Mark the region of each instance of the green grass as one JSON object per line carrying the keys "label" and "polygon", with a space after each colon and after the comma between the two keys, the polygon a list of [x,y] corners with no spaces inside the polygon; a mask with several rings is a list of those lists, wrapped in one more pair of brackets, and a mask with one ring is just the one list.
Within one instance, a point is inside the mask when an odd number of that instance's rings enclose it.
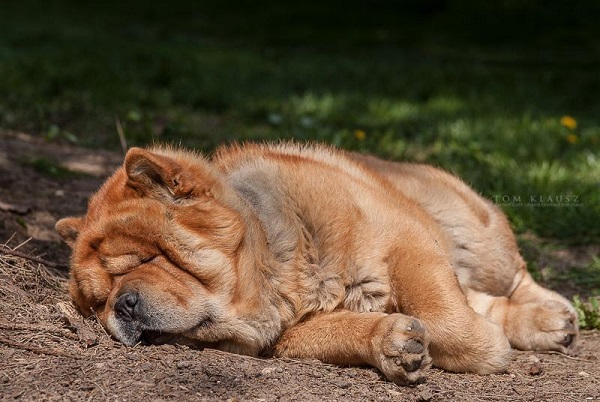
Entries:
{"label": "green grass", "polygon": [[600,296],[600,257],[597,256],[592,258],[590,264],[584,267],[573,268],[561,274],[554,277],[554,280],[559,281],[567,281],[573,283],[578,288],[582,288],[593,289],[595,293],[595,296]]}
{"label": "green grass", "polygon": [[[502,205],[518,232],[529,232],[566,243],[583,244],[600,242],[600,48],[598,44],[600,7],[594,2],[526,2],[506,1],[498,5],[450,0],[445,2],[337,1],[314,3],[205,1],[197,2],[178,0],[157,4],[142,1],[87,3],[59,0],[40,6],[38,1],[24,0],[3,2],[0,27],[0,128],[27,131],[53,141],[113,149],[120,147],[114,123],[119,119],[130,146],[165,140],[209,151],[223,141],[280,139],[317,140],[394,159],[434,163],[459,174],[486,197]],[[564,114],[576,118],[577,128],[566,128],[559,123]]]}
{"label": "green grass", "polygon": [[58,162],[54,160],[44,157],[34,157],[23,161],[23,164],[28,165],[32,167],[39,173],[43,175],[58,178],[66,178],[79,176],[83,175],[81,173],[72,171],[64,167]]}
{"label": "green grass", "polygon": [[586,329],[595,329],[600,330],[600,305],[597,298],[589,298],[585,301],[581,300],[577,295],[573,299],[573,304],[578,314],[578,320],[579,328]]}

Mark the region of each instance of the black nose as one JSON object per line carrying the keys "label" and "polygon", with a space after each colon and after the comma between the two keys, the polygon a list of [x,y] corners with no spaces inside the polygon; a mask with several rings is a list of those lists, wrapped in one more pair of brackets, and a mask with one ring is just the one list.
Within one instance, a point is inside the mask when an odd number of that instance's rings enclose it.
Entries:
{"label": "black nose", "polygon": [[115,304],[114,309],[115,313],[122,319],[129,321],[134,320],[136,316],[138,301],[138,294],[134,292],[128,292],[119,296]]}

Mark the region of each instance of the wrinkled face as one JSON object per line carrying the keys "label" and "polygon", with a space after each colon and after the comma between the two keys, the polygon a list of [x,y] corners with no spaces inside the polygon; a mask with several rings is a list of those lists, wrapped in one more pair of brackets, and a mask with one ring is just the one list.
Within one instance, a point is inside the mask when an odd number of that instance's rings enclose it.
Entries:
{"label": "wrinkled face", "polygon": [[124,344],[133,345],[149,334],[173,334],[208,342],[218,341],[215,328],[231,313],[228,309],[237,283],[235,254],[243,235],[243,225],[237,213],[220,200],[220,187],[207,162],[196,156],[179,151],[163,150],[148,151],[134,148],[128,152],[124,166],[116,172],[92,198],[85,217],[61,219],[56,226],[58,232],[72,248],[70,292],[74,302],[84,315],[95,313],[109,332]]}

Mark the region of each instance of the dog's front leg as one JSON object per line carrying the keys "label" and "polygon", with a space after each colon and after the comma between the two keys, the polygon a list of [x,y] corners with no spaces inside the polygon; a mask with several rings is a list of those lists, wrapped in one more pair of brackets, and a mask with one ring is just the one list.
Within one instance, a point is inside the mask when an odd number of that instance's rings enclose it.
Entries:
{"label": "dog's front leg", "polygon": [[421,382],[424,378],[424,370],[430,366],[431,362],[427,349],[429,341],[422,324],[418,319],[401,314],[365,313],[346,311],[336,311],[327,313],[319,313],[288,329],[275,346],[275,355],[281,357],[306,358],[315,358],[327,363],[343,365],[371,365],[376,367],[390,380],[403,385]]}

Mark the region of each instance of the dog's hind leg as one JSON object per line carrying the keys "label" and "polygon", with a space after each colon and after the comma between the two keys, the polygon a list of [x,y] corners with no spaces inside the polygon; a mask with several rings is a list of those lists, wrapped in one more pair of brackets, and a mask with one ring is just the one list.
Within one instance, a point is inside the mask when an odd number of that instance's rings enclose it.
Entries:
{"label": "dog's hind leg", "polygon": [[469,305],[476,311],[502,326],[507,337],[514,348],[524,350],[550,350],[564,352],[573,344],[577,336],[577,317],[575,311],[568,301],[558,294],[545,288],[534,282],[529,273],[522,271],[522,277],[510,297],[495,297],[468,289],[467,294]]}

